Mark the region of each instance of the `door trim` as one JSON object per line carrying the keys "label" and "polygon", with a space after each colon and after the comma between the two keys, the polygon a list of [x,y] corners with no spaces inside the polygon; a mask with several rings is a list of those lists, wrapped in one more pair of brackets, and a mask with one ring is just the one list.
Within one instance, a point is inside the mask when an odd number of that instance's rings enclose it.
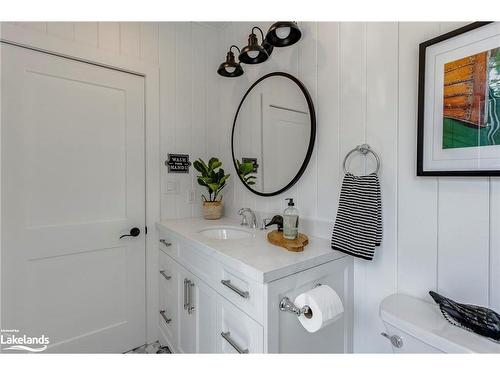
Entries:
{"label": "door trim", "polygon": [[[146,301],[146,342],[150,343],[158,340],[159,336],[157,327],[158,293],[158,281],[156,273],[158,266],[157,252],[158,234],[155,223],[160,221],[160,166],[158,162],[160,157],[159,92],[159,66],[130,57],[126,57],[85,44],[63,39],[23,28],[10,23],[0,22],[0,42],[11,44],[54,55],[132,74],[144,76],[145,108],[145,157],[146,211],[145,224],[148,229],[146,240],[146,289],[145,293]],[[0,194],[1,192],[1,174],[0,176]],[[0,221],[0,239],[2,234]],[[2,308],[0,304],[0,321]],[[0,127],[0,142],[1,140],[1,125]],[[0,241],[0,255],[2,250]]]}

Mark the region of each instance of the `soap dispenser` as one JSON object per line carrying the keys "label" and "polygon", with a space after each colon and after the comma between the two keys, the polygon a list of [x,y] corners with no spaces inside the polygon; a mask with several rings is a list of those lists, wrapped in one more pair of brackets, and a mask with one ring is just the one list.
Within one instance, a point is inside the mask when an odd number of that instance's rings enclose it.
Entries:
{"label": "soap dispenser", "polygon": [[299,214],[298,210],[293,206],[295,206],[294,202],[292,198],[287,198],[288,202],[288,207],[284,210],[283,219],[283,237],[286,239],[293,240],[297,238],[298,236]]}

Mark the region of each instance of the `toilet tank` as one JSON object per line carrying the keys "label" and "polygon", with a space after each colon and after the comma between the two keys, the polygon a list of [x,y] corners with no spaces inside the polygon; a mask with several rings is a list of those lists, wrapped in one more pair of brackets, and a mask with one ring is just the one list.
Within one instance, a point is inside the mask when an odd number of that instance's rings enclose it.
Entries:
{"label": "toilet tank", "polygon": [[393,345],[393,352],[398,353],[500,353],[500,344],[449,323],[442,315],[437,304],[429,302],[403,294],[394,294],[384,299],[380,306],[380,316],[384,323],[386,330],[384,335],[399,345]]}
{"label": "toilet tank", "polygon": [[384,322],[386,333],[390,336],[396,336],[401,338],[402,346],[398,347],[391,345],[392,347],[393,353],[408,353],[406,354],[415,353],[427,354],[438,353],[444,353],[444,352],[432,346],[427,344],[406,332],[399,329],[395,327],[388,323]]}

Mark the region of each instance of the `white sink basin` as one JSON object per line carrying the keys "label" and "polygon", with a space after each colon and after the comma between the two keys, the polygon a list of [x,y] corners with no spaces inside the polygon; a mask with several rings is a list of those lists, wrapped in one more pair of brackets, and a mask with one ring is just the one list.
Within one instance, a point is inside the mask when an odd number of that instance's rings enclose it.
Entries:
{"label": "white sink basin", "polygon": [[199,231],[199,233],[210,239],[228,240],[233,239],[243,239],[253,237],[253,233],[247,230],[237,227],[220,226],[222,227],[208,227],[203,229]]}

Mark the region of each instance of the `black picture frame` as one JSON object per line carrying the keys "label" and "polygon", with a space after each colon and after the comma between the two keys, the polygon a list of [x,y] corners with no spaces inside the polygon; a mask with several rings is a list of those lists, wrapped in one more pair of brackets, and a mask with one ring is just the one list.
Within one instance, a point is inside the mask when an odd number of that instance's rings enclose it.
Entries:
{"label": "black picture frame", "polygon": [[246,98],[255,86],[257,86],[261,81],[274,76],[279,76],[287,78],[293,81],[299,88],[305,97],[308,107],[310,118],[311,127],[309,143],[305,158],[300,168],[295,176],[287,185],[276,191],[268,193],[255,190],[245,183],[239,173],[236,173],[243,185],[253,193],[260,196],[267,197],[278,195],[290,189],[301,177],[305,171],[310,160],[314,148],[316,133],[316,117],[314,105],[311,97],[307,89],[299,79],[288,73],[284,72],[273,72],[263,76],[254,82],[246,92],[240,102],[234,117],[231,135],[231,150],[234,167],[236,171],[238,170],[234,148],[234,135],[237,118],[240,110]]}
{"label": "black picture frame", "polygon": [[472,23],[421,43],[419,46],[419,66],[418,89],[418,101],[417,124],[417,176],[500,176],[500,170],[484,170],[442,171],[436,171],[424,170],[423,162],[424,156],[424,126],[425,100],[425,91],[426,51],[428,47],[433,45],[479,28],[494,22],[492,21],[482,21]]}

